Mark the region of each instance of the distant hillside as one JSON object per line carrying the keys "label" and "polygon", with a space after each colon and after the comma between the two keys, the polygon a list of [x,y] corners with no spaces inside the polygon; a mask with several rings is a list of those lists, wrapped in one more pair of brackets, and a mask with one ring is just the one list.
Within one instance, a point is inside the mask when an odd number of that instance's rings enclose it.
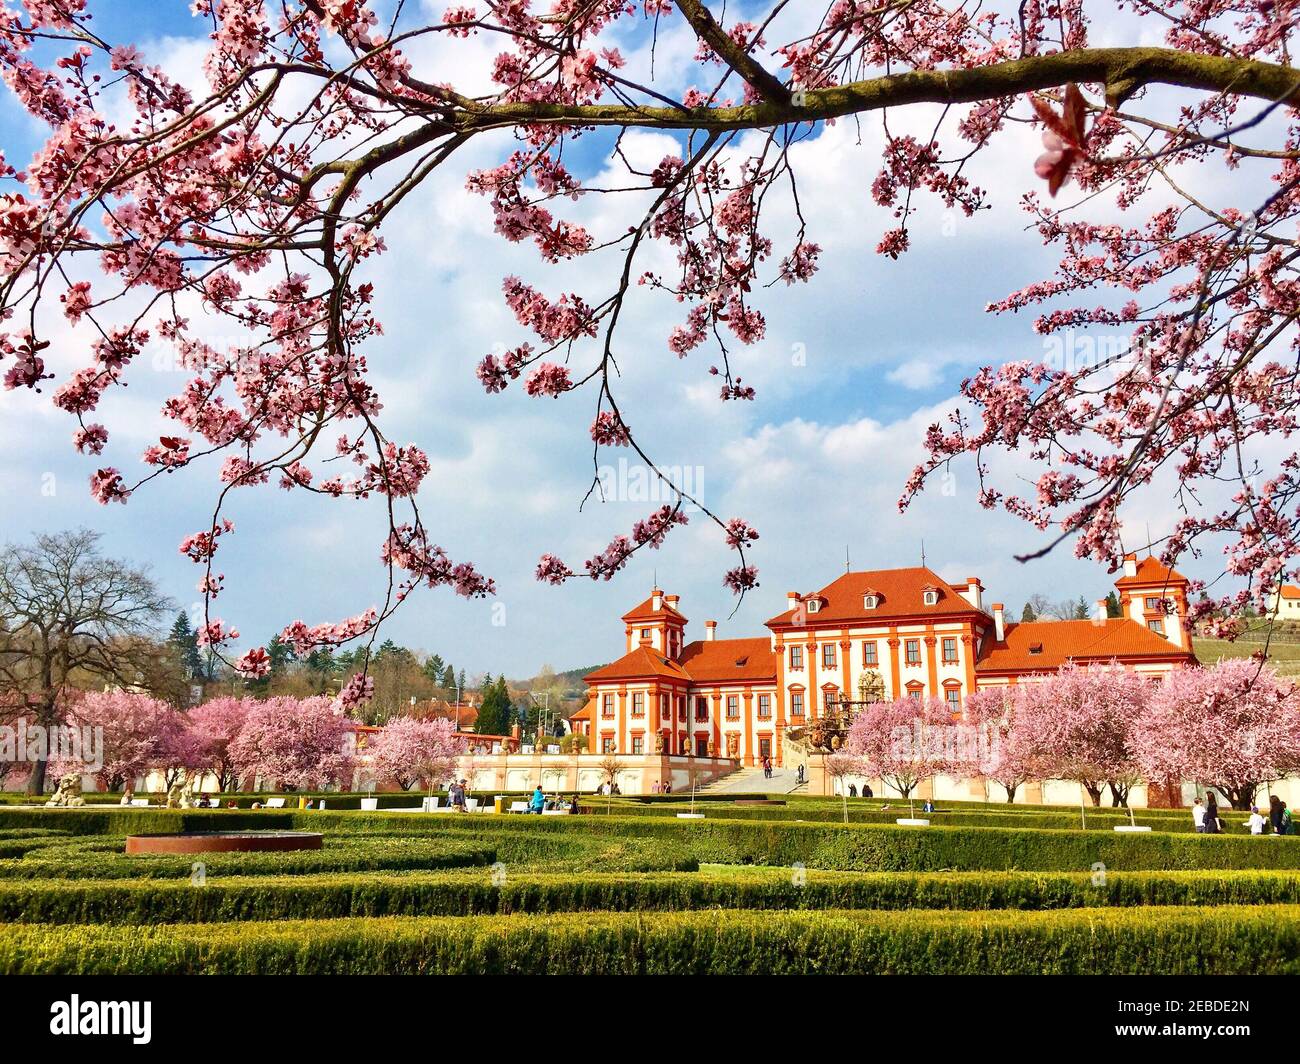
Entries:
{"label": "distant hillside", "polygon": [[1300,625],[1292,621],[1272,621],[1252,619],[1249,628],[1233,641],[1218,640],[1193,637],[1193,649],[1202,664],[1209,665],[1223,658],[1244,658],[1267,649],[1267,657],[1270,664],[1282,675],[1300,676]]}
{"label": "distant hillside", "polygon": [[603,664],[597,664],[554,673],[547,676],[539,675],[526,679],[509,681],[510,686],[522,690],[531,690],[539,686],[555,686],[576,697],[586,693],[583,677],[599,668],[603,668]]}

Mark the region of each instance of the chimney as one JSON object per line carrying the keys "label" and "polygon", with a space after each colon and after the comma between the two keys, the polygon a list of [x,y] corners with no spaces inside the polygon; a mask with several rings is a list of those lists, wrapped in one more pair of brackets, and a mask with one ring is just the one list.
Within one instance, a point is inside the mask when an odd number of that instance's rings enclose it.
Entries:
{"label": "chimney", "polygon": [[1094,616],[1095,623],[1103,626],[1108,618],[1108,604],[1107,599],[1103,598],[1097,600]]}
{"label": "chimney", "polygon": [[1137,573],[1137,560],[1135,554],[1128,554],[1124,556],[1123,567],[1123,572],[1125,577],[1136,577]]}
{"label": "chimney", "polygon": [[1001,603],[994,603],[992,607],[995,629],[996,642],[1001,643],[1005,641],[1005,624],[1004,605]]}
{"label": "chimney", "polygon": [[983,610],[982,597],[982,585],[978,577],[968,577],[965,588],[960,592],[965,600],[969,602],[975,609]]}
{"label": "chimney", "polygon": [[787,609],[793,610],[797,608],[800,600],[800,594],[796,591],[787,592]]}
{"label": "chimney", "polygon": [[664,600],[669,608],[673,609],[677,609],[680,598],[679,596],[674,594],[665,596]]}
{"label": "chimney", "polygon": [[664,598],[662,591],[655,587],[652,592],[652,609],[657,612],[662,609]]}
{"label": "chimney", "polygon": [[705,622],[705,641],[715,641],[717,623],[715,620],[709,620]]}

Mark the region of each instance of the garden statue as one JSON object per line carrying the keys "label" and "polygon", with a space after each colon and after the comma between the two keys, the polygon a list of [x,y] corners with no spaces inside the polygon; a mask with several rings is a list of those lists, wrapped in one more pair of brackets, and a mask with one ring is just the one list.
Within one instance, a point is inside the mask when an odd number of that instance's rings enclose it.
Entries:
{"label": "garden statue", "polygon": [[55,792],[46,803],[46,807],[80,807],[85,805],[85,801],[81,794],[81,774],[77,772],[70,772],[63,775]]}
{"label": "garden statue", "polygon": [[655,754],[661,754],[665,753],[666,742],[663,733],[657,733],[655,737]]}
{"label": "garden statue", "polygon": [[185,790],[185,780],[183,776],[173,783],[167,792],[166,807],[170,809],[181,808],[190,808],[191,804],[189,797]]}
{"label": "garden statue", "polygon": [[736,759],[739,755],[739,734],[732,732],[727,735],[726,739],[727,757]]}

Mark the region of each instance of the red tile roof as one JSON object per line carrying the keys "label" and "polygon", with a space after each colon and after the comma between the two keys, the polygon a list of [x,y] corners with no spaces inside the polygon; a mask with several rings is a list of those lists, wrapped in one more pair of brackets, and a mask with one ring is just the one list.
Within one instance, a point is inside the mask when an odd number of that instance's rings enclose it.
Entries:
{"label": "red tile roof", "polygon": [[769,638],[744,638],[740,639],[693,641],[685,646],[679,661],[695,683],[746,682],[774,681],[777,673],[776,657]]}
{"label": "red tile roof", "polygon": [[612,663],[586,675],[584,679],[588,684],[633,679],[662,678],[690,681],[690,676],[682,667],[651,647],[642,645]]}
{"label": "red tile roof", "polygon": [[596,700],[593,695],[583,707],[568,718],[570,721],[577,720],[592,720],[594,716]]}
{"label": "red tile roof", "polygon": [[[1092,620],[1048,621],[1011,623],[1006,626],[1004,642],[995,644],[990,638],[984,642],[976,668],[977,672],[1030,671],[1054,671],[1069,660],[1088,661],[1134,658],[1167,660],[1173,662],[1194,662],[1194,657],[1130,618],[1108,618],[1101,625]],[[1040,653],[1030,652],[1033,646],[1041,646]]]}
{"label": "red tile roof", "polygon": [[[816,613],[804,613],[806,621],[809,625],[840,621],[888,620],[905,616],[950,617],[979,613],[954,587],[926,567],[905,568],[846,573],[816,594],[825,601]],[[765,622],[772,627],[791,625],[795,610],[787,610]],[[939,590],[939,601],[930,607],[924,604],[923,593],[927,588]],[[864,594],[877,593],[881,599],[875,609],[866,609],[863,604]]]}
{"label": "red tile roof", "polygon": [[[1131,577],[1123,576],[1115,581],[1115,586],[1121,588],[1129,586],[1164,586],[1187,585],[1187,579],[1176,571],[1166,566],[1154,557],[1149,556],[1138,561],[1136,575]],[[1135,555],[1129,554],[1127,558],[1132,559]]]}
{"label": "red tile roof", "polygon": [[661,619],[667,617],[685,624],[687,620],[680,612],[668,604],[665,596],[658,611],[653,609],[653,591],[650,596],[620,619],[627,622]]}
{"label": "red tile roof", "polygon": [[1300,588],[1295,585],[1287,584],[1283,584],[1280,588],[1280,594],[1283,599],[1300,599]]}

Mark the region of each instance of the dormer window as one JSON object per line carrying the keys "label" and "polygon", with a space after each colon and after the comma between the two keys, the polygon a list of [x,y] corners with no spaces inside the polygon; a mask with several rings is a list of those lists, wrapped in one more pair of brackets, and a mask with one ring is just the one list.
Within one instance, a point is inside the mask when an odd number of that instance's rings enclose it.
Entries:
{"label": "dormer window", "polygon": [[1043,645],[1040,641],[1029,645],[1028,650],[1031,655],[1041,655],[1043,651]]}
{"label": "dormer window", "polygon": [[873,610],[879,607],[880,597],[877,593],[870,592],[864,595],[863,604],[864,608],[868,610]]}
{"label": "dormer window", "polygon": [[807,600],[806,602],[807,612],[812,613],[818,612],[820,608],[820,600],[814,597]]}
{"label": "dormer window", "polygon": [[937,605],[940,595],[939,588],[930,586],[923,589],[923,601],[924,605],[929,606]]}

